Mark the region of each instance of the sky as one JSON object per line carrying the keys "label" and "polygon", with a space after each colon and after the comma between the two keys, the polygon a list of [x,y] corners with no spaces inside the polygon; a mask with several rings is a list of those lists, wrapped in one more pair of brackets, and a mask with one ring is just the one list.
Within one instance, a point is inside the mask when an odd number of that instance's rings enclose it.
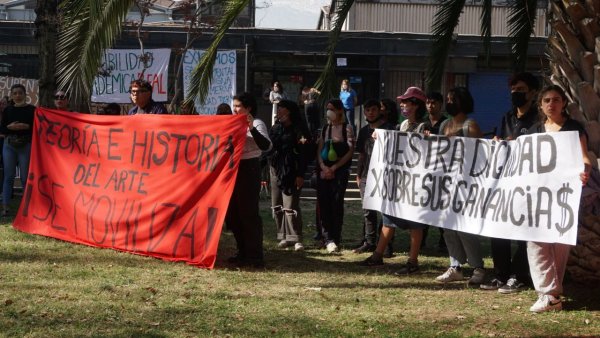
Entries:
{"label": "sky", "polygon": [[256,26],[263,28],[278,28],[301,29],[316,29],[321,6],[330,4],[332,0],[256,0]]}

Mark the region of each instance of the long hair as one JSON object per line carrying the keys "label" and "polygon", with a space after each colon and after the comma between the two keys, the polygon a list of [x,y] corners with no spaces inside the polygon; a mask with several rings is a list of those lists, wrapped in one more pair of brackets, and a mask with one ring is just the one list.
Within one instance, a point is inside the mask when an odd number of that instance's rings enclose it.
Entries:
{"label": "long hair", "polygon": [[544,95],[549,92],[553,91],[557,92],[565,103],[565,107],[562,109],[561,114],[564,117],[570,117],[566,111],[566,103],[568,103],[568,98],[564,90],[560,86],[556,85],[548,85],[541,90],[538,96],[538,109],[541,121],[544,122],[547,120],[547,116],[543,112],[541,106],[542,100]]}
{"label": "long hair", "polygon": [[399,117],[399,113],[397,103],[393,100],[388,98],[384,98],[380,101],[387,113],[387,122],[393,124],[394,126],[398,124]]}
{"label": "long hair", "polygon": [[303,117],[301,113],[298,105],[296,102],[286,99],[279,101],[278,106],[286,109],[291,113],[289,115],[293,128],[300,132],[307,137],[311,135],[305,119]]}
{"label": "long hair", "polygon": [[474,110],[474,101],[472,95],[466,87],[456,87],[449,90],[448,94],[453,95],[455,103],[458,103],[459,111],[468,114],[472,113]]}

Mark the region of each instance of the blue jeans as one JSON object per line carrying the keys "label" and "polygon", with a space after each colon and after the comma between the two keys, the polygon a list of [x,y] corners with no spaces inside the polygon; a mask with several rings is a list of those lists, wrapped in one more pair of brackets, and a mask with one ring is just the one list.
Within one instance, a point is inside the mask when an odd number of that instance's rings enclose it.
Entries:
{"label": "blue jeans", "polygon": [[23,187],[25,187],[28,175],[31,147],[31,143],[27,143],[24,147],[16,148],[8,144],[8,142],[4,142],[3,149],[3,155],[4,175],[2,195],[3,199],[2,205],[9,205],[11,197],[12,197],[14,181],[16,174],[17,162],[19,166],[20,174]]}
{"label": "blue jeans", "polygon": [[347,119],[347,121],[352,127],[354,134],[355,136],[356,134],[355,115],[355,113],[354,108],[350,109],[348,109],[344,108],[345,115]]}

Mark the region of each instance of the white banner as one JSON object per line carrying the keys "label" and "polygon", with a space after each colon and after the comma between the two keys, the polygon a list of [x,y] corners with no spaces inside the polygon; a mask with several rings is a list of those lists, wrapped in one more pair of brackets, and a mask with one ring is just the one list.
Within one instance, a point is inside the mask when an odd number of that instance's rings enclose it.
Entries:
{"label": "white banner", "polygon": [[[140,49],[107,49],[102,60],[103,68],[109,73],[105,76],[97,76],[93,84],[91,102],[100,102],[131,103],[129,92],[129,87],[131,82],[139,78],[143,69],[143,63],[140,59]],[[153,86],[153,100],[159,102],[164,102],[168,100],[168,69],[171,49],[149,49],[144,51],[150,56],[149,66],[144,73],[143,79],[148,81]]]}
{"label": "white banner", "polygon": [[435,226],[491,237],[576,245],[578,212],[582,187],[579,175],[584,169],[578,132],[567,132],[536,134],[522,136],[512,141],[501,141],[456,137],[433,136],[426,138],[420,134],[376,129],[377,137],[370,164],[363,204],[364,209],[378,210],[386,214]]}
{"label": "white banner", "polygon": [[[224,103],[231,105],[233,96],[235,95],[236,87],[236,50],[218,51],[213,71],[213,74],[208,95],[204,105],[200,105],[198,101],[195,104],[196,111],[200,114],[214,115],[219,104]],[[183,78],[185,98],[187,98],[187,94],[190,86],[191,73],[200,61],[201,57],[206,52],[203,50],[188,50],[185,55],[183,63]]]}

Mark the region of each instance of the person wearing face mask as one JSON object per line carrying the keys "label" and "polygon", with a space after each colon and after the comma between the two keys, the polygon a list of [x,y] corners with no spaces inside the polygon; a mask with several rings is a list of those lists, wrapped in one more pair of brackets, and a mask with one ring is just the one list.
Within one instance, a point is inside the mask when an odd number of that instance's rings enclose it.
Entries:
{"label": "person wearing face mask", "polygon": [[[518,292],[531,284],[531,280],[527,258],[527,243],[523,241],[512,241],[508,239],[491,238],[491,251],[494,267],[495,277],[487,283],[480,286],[483,290],[496,290],[504,295]],[[537,106],[535,102],[539,88],[539,80],[531,73],[524,72],[513,75],[509,82],[511,93],[512,108],[502,117],[500,132],[494,139],[512,140],[526,133],[535,123],[539,122],[539,116]],[[512,242],[516,243],[517,250],[512,254]]]}
{"label": "person wearing face mask", "polygon": [[[394,236],[396,228],[410,230],[410,244],[409,257],[407,261],[396,273],[398,275],[405,275],[419,272],[418,256],[420,251],[423,234],[423,230],[428,225],[421,223],[407,220],[383,213],[382,218],[383,226],[380,233],[380,237],[375,250],[372,255],[360,263],[360,265],[367,266],[374,266],[383,265],[383,257],[385,249]],[[399,102],[400,100],[401,114],[407,118],[400,125],[398,129],[403,132],[419,133],[423,132],[425,118],[427,113],[425,105],[426,97],[422,90],[417,87],[409,87],[403,95],[396,97]]]}
{"label": "person wearing face mask", "polygon": [[277,230],[278,248],[293,247],[295,251],[303,251],[304,247],[302,243],[302,218],[300,206],[300,195],[308,163],[314,155],[314,151],[311,134],[297,104],[293,101],[284,99],[278,103],[277,112],[277,121],[271,129],[269,134],[273,147],[268,155],[270,167],[272,208]]}
{"label": "person wearing face mask", "polygon": [[317,156],[320,170],[317,179],[317,195],[322,231],[322,236],[327,252],[332,253],[337,251],[340,244],[344,211],[344,198],[349,176],[349,170],[354,149],[354,136],[352,127],[345,122],[343,103],[338,99],[332,99],[326,104],[328,124],[323,129],[319,140]]}
{"label": "person wearing face mask", "polygon": [[[442,274],[436,277],[437,282],[445,283],[457,281],[464,281],[461,265],[467,263],[474,268],[473,274],[468,281],[469,284],[475,285],[479,285],[485,280],[485,273],[480,241],[480,236],[472,234],[449,229],[444,229],[444,236],[450,259],[450,267]],[[448,91],[446,105],[446,111],[452,117],[441,124],[440,129],[440,134],[449,137],[463,137],[482,138],[482,131],[476,121],[467,116],[474,111],[474,102],[472,96],[466,87],[457,87]]]}
{"label": "person wearing face mask", "polygon": [[[359,154],[357,162],[356,182],[362,199],[364,197],[371,155],[374,147],[374,140],[372,136],[376,128],[391,130],[395,128],[385,120],[385,111],[381,110],[380,102],[374,99],[369,99],[363,105],[365,118],[368,124],[361,128],[359,131],[356,143],[356,149]],[[371,252],[375,250],[378,230],[378,211],[363,209],[363,237],[360,243],[353,251],[355,253]]]}

